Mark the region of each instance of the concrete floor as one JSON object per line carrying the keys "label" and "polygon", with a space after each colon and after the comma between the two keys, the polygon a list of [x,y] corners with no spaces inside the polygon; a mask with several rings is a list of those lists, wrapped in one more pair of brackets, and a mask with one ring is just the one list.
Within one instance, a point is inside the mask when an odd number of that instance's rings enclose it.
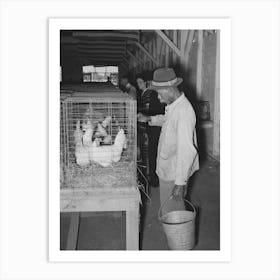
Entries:
{"label": "concrete floor", "polygon": [[[219,250],[220,246],[220,180],[219,163],[211,159],[207,159],[201,166],[200,170],[193,176],[189,193],[188,198],[195,206],[197,211],[196,226],[196,235],[197,243],[194,250]],[[125,250],[125,213],[119,214],[111,212],[103,212],[99,213],[82,213],[80,221],[79,235],[77,247],[78,250]],[[141,228],[140,239],[140,246],[141,250],[168,250],[167,242],[161,225],[157,217],[159,205],[159,188],[151,188],[149,195],[152,201],[151,203],[143,199]],[[69,225],[69,215],[61,214],[61,239],[60,246],[62,250],[65,248]]]}

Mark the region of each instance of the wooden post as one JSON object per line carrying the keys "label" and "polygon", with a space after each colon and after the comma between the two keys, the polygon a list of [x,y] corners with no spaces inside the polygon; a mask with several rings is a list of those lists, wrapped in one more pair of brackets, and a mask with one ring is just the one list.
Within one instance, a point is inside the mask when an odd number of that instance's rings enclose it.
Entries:
{"label": "wooden post", "polygon": [[[143,60],[144,64],[144,70],[146,68],[147,62],[147,58],[145,54],[142,54],[144,55],[140,58]],[[139,53],[140,55],[140,50]],[[144,44],[144,46],[145,46],[145,45]]]}
{"label": "wooden post", "polygon": [[[141,53],[143,54],[143,58],[145,58],[145,69],[149,69],[149,58],[145,53]],[[146,43],[145,48],[148,49],[149,43]]]}
{"label": "wooden post", "polygon": [[126,250],[139,250],[139,194],[133,187],[130,192],[121,193],[112,189],[110,193],[106,194],[103,194],[91,188],[83,190],[67,190],[65,189],[60,191],[60,212],[69,212],[76,211],[70,226],[76,230],[71,230],[72,236],[68,238],[68,244],[67,249],[71,250],[75,250],[78,236],[78,221],[79,213],[84,212],[120,211],[126,211]]}
{"label": "wooden post", "polygon": [[[177,35],[178,31],[178,30],[173,30],[173,42],[177,47],[178,41]],[[177,64],[177,58],[178,58],[176,54],[174,52],[173,55],[173,64]]]}
{"label": "wooden post", "polygon": [[185,49],[187,41],[188,33],[190,31],[186,30],[181,30],[180,33],[180,57],[185,56]]}
{"label": "wooden post", "polygon": [[182,72],[184,72],[187,68],[190,52],[194,35],[194,30],[187,31],[185,30],[181,30],[181,45],[180,49],[181,53],[181,60]]}
{"label": "wooden post", "polygon": [[157,36],[156,39],[157,59],[157,65],[161,66],[160,65],[161,59],[160,55],[161,56],[160,52],[161,50],[161,46],[162,40],[161,38]]}
{"label": "wooden post", "polygon": [[188,32],[190,31],[186,30],[181,30],[180,33],[180,58],[182,70],[183,73],[185,69],[185,48],[187,40]]}
{"label": "wooden post", "polygon": [[80,213],[78,212],[76,212],[72,214],[70,219],[70,223],[67,240],[66,246],[66,250],[76,250],[78,238],[79,225],[80,217]]}
{"label": "wooden post", "polygon": [[[155,37],[153,40],[153,55],[156,59],[157,55],[157,41]],[[158,66],[157,62],[157,58],[156,61],[154,63],[153,68],[156,68]]]}
{"label": "wooden post", "polygon": [[190,54],[190,52],[192,45],[195,31],[194,30],[190,30],[188,35],[187,46],[186,44],[185,55],[185,66],[187,67],[188,62]]}
{"label": "wooden post", "polygon": [[[140,56],[140,54],[139,50],[136,50],[135,56],[139,62],[140,60],[143,61],[143,65],[145,69],[145,57],[143,60]],[[139,73],[141,71],[140,66],[142,64],[138,63],[136,69],[138,70],[135,72]]]}
{"label": "wooden post", "polygon": [[[150,56],[148,56],[148,54],[146,55],[150,58],[149,65],[149,70],[152,70],[153,66],[154,57],[152,60]],[[150,54],[152,54],[152,40],[150,40],[148,46],[149,55]]]}
{"label": "wooden post", "polygon": [[160,51],[160,60],[159,64],[162,66],[164,66],[164,57],[163,53],[164,49],[164,42],[165,41],[161,40]]}
{"label": "wooden post", "polygon": [[213,129],[213,156],[215,157],[219,157],[220,153],[220,32],[221,31],[217,30],[216,37],[216,60],[215,83],[214,108]]}
{"label": "wooden post", "polygon": [[[172,66],[173,64],[173,52],[169,47],[169,66]],[[176,42],[173,41],[173,30],[169,30],[169,37],[172,38],[172,40],[175,46],[177,47],[177,46]]]}
{"label": "wooden post", "polygon": [[126,250],[139,250],[139,212],[138,208],[139,208],[138,206],[137,209],[136,209],[132,211],[127,211],[126,214]]}
{"label": "wooden post", "polygon": [[[168,67],[169,65],[169,48],[167,43],[165,46],[165,67]],[[167,35],[169,35],[169,31],[167,29],[166,31]]]}
{"label": "wooden post", "polygon": [[137,51],[139,60],[142,60],[144,63],[144,68],[143,66],[142,68],[140,63],[138,72],[142,72],[146,67],[146,65],[147,57],[139,50]]}
{"label": "wooden post", "polygon": [[203,58],[203,30],[198,30],[198,44],[197,59],[197,63],[196,82],[196,89],[197,99],[200,100],[202,96],[202,74],[203,66],[202,68]]}

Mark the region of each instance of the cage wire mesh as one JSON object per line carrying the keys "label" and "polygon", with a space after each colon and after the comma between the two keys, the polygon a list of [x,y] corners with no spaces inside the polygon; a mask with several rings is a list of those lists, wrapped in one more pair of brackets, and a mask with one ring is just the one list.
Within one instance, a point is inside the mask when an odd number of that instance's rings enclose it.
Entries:
{"label": "cage wire mesh", "polygon": [[136,185],[136,162],[137,158],[136,149],[136,102],[126,94],[123,93],[116,88],[101,87],[97,87],[88,92],[83,92],[75,93],[61,101],[61,151],[62,155],[61,172],[61,188],[109,188],[114,187],[129,188],[133,185]]}
{"label": "cage wire mesh", "polygon": [[[65,133],[63,122],[64,118],[63,113],[64,115],[63,106],[63,100],[67,99],[66,98],[71,96],[73,92],[70,90],[61,90],[60,93],[60,173],[63,174],[63,171],[65,159],[65,154],[66,154],[64,149],[65,139],[64,141]],[[63,185],[64,181],[64,176],[60,176],[60,184]]]}

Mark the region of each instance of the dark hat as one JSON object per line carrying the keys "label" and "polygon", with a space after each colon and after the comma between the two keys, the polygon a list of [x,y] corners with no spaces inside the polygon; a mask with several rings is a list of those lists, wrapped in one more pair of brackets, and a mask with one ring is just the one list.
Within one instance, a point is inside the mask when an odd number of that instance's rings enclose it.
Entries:
{"label": "dark hat", "polygon": [[177,86],[182,83],[183,79],[179,77],[176,77],[176,75],[173,69],[174,68],[160,68],[154,71],[153,79],[151,83],[150,88],[155,89],[171,87]]}

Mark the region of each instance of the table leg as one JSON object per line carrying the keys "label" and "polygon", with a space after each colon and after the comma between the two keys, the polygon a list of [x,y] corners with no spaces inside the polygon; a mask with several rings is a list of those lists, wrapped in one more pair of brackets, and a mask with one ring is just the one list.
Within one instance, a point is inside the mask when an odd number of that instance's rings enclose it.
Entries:
{"label": "table leg", "polygon": [[126,211],[126,249],[129,250],[139,250],[139,208],[137,205],[137,209],[136,209],[132,211]]}
{"label": "table leg", "polygon": [[79,225],[80,212],[76,212],[71,214],[69,230],[67,239],[66,250],[76,250],[78,237]]}

